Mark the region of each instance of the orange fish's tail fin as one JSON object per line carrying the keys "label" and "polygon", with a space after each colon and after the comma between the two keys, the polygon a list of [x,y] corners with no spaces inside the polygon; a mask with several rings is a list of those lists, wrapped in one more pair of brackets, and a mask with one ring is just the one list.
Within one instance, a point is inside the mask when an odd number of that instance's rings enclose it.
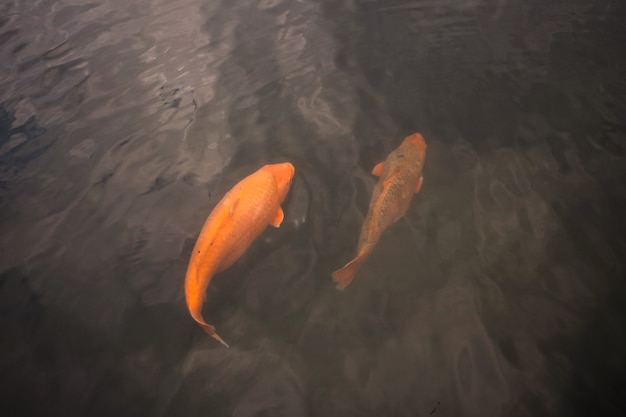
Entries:
{"label": "orange fish's tail fin", "polygon": [[205,331],[206,332],[212,337],[215,339],[227,348],[229,348],[229,345],[219,336],[215,330],[215,327],[210,325],[206,325],[206,327],[202,326]]}
{"label": "orange fish's tail fin", "polygon": [[354,277],[367,257],[366,255],[360,254],[355,258],[340,269],[336,271],[332,274],[332,278],[335,283],[338,290],[344,290],[352,281]]}
{"label": "orange fish's tail fin", "polygon": [[229,346],[217,333],[214,326],[211,325],[199,320],[194,317],[195,320],[206,333],[218,341],[227,348],[229,348]]}

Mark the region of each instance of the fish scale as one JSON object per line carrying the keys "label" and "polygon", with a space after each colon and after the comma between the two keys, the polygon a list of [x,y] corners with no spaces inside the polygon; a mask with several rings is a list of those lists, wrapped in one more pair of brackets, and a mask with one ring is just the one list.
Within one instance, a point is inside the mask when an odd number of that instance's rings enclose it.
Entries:
{"label": "fish scale", "polygon": [[207,287],[215,273],[222,271],[234,263],[270,223],[279,227],[283,216],[280,206],[290,187],[295,169],[289,162],[265,166],[242,180],[237,184],[220,200],[207,219],[202,229],[192,252],[185,280],[185,296],[188,308],[192,317],[204,331],[224,345],[228,346],[216,332],[214,327],[205,322],[201,312]]}
{"label": "fish scale", "polygon": [[422,170],[426,149],[426,144],[421,134],[418,133],[407,137],[397,149],[390,153],[386,160],[375,167],[372,173],[381,177],[374,188],[367,215],[361,230],[356,257],[331,275],[336,283],[338,289],[343,290],[350,284],[362,264],[370,255],[384,230],[403,215],[409,207],[413,193],[418,192],[422,181]]}

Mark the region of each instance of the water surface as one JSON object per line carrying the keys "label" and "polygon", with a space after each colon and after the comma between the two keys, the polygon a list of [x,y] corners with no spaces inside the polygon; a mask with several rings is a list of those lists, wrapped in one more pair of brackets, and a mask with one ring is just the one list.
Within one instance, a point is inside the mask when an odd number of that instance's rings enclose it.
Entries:
{"label": "water surface", "polygon": [[[0,7],[0,361],[2,408],[12,415],[113,416],[521,416],[624,415],[625,349],[626,162],[624,157],[626,96],[625,7],[616,1],[447,0],[385,1],[242,1],[152,0],[99,2],[26,0],[4,2]],[[292,161],[297,171],[280,229],[269,228],[233,267],[214,278],[203,314],[232,347],[225,349],[201,331],[187,313],[183,295],[183,279],[190,251],[207,214],[229,188],[265,163]],[[352,257],[375,180],[369,173],[408,133],[423,132],[428,144],[423,186],[406,215],[389,229],[351,286],[344,293],[335,290],[329,275]]]}

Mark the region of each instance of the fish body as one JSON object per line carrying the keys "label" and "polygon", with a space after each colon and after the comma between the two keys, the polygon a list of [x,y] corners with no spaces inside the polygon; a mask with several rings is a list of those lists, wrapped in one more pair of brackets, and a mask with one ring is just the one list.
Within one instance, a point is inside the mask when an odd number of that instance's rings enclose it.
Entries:
{"label": "fish body", "polygon": [[379,180],[374,189],[370,202],[367,215],[361,230],[356,257],[339,270],[335,271],[332,276],[338,290],[343,290],[350,284],[362,264],[370,255],[384,230],[404,215],[410,204],[413,194],[419,192],[423,181],[422,171],[427,147],[422,135],[417,133],[405,138],[401,145],[389,154],[385,161],[380,163],[374,167],[372,174],[378,176]]}
{"label": "fish body", "polygon": [[216,332],[214,327],[203,320],[202,309],[207,287],[215,274],[224,270],[233,264],[269,224],[279,227],[284,217],[281,205],[289,190],[295,170],[292,164],[288,163],[266,165],[237,183],[219,202],[209,215],[202,228],[191,255],[185,279],[185,296],[187,305],[192,318],[202,327],[204,331],[227,347],[229,347]]}

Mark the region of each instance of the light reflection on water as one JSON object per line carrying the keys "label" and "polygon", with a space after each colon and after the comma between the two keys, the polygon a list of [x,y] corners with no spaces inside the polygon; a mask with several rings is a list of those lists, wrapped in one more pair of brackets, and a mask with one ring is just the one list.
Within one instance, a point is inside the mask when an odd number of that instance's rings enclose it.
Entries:
{"label": "light reflection on water", "polygon": [[[27,414],[91,415],[376,416],[453,415],[620,415],[626,407],[617,387],[624,378],[623,215],[626,209],[624,150],[624,7],[612,1],[547,4],[529,1],[366,2],[244,1],[198,3],[192,0],[88,3],[65,0],[11,2],[0,6],[0,290],[2,402]],[[233,267],[217,276],[209,288],[204,315],[233,347],[227,351],[201,332],[187,314],[182,293],[183,277],[193,242],[210,209],[234,183],[263,164],[287,160],[297,168],[282,228],[266,231]],[[429,145],[422,188],[405,216],[386,232],[369,261],[346,292],[336,292],[329,274],[351,258],[375,180],[368,172],[409,133],[423,132]]]}

